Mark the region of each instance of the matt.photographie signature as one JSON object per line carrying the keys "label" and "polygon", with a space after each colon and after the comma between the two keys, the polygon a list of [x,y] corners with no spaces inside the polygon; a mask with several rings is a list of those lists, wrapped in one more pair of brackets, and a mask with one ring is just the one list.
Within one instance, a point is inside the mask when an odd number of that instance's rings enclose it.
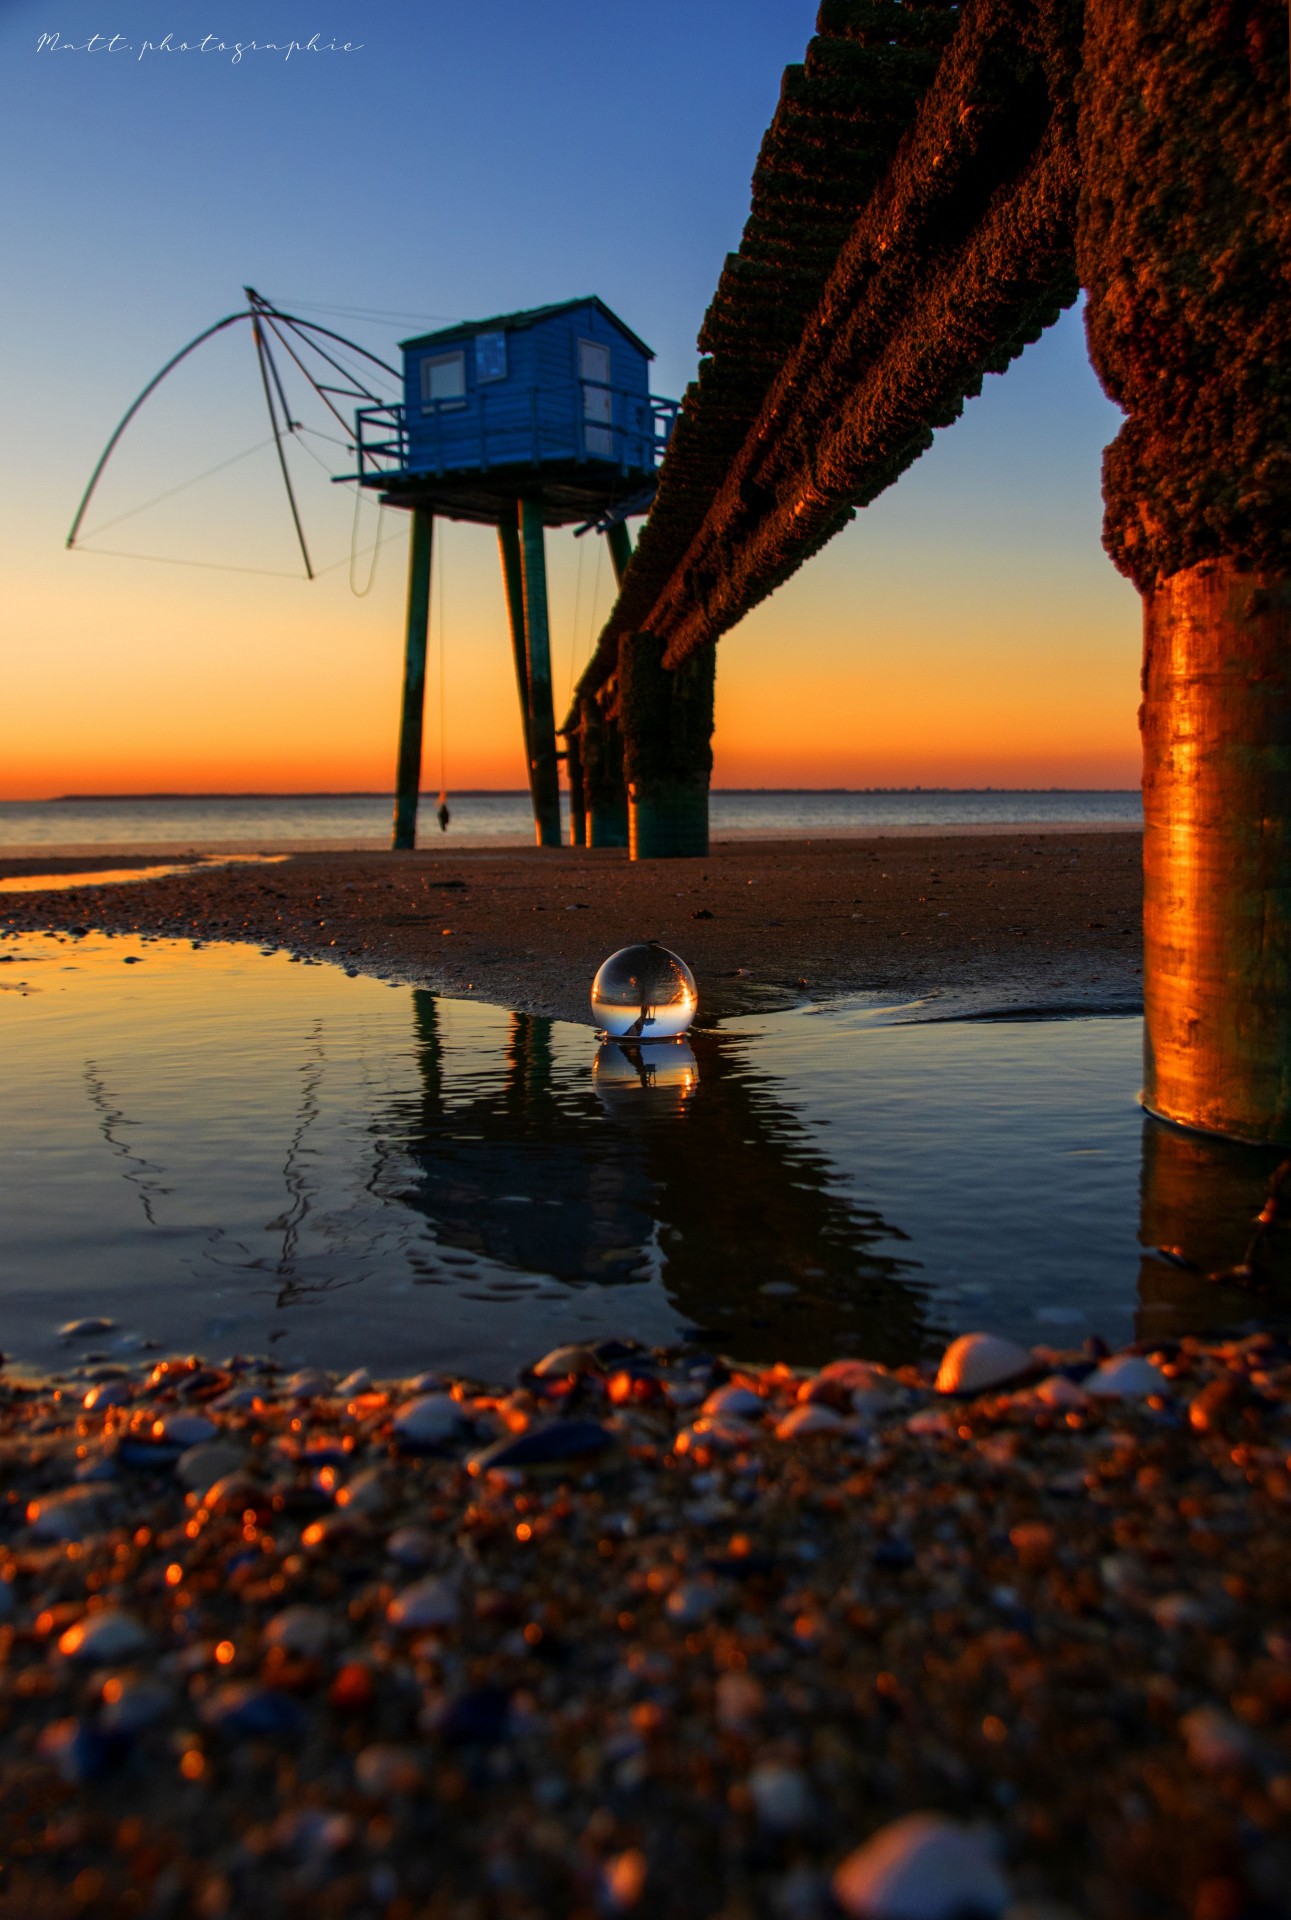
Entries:
{"label": "matt.photographie signature", "polygon": [[85,38],[67,38],[59,30],[40,33],[34,50],[39,54],[66,52],[104,56],[130,54],[139,62],[150,56],[190,54],[217,58],[224,55],[233,66],[254,54],[276,55],[286,61],[299,56],[362,51],[363,43],[340,41],[316,33],[304,40],[225,40],[211,32],[198,39],[186,39],[169,31],[156,40],[145,38],[133,42],[120,34],[94,33]]}

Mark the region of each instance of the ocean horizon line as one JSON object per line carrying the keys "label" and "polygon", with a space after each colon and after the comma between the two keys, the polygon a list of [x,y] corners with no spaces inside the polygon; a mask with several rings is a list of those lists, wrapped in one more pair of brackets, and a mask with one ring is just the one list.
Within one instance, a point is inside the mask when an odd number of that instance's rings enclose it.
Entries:
{"label": "ocean horizon line", "polygon": [[[0,800],[0,806],[36,806],[194,801],[303,801],[360,799],[393,801],[391,790],[210,791],[162,791],[102,793],[68,793],[48,797]],[[735,786],[710,788],[712,794],[772,796],[810,794],[839,796],[964,795],[998,794],[1003,795],[1138,794],[1138,786],[939,786],[911,785],[856,787],[834,786],[805,786],[763,787]],[[462,788],[451,789],[450,797],[528,799],[528,788]],[[438,790],[423,790],[418,799],[438,799]]]}

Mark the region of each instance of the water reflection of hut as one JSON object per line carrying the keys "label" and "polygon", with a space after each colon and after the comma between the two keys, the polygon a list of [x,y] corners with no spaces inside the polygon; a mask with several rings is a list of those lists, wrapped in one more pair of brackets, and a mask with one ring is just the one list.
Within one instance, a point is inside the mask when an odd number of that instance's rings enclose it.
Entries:
{"label": "water reflection of hut", "polygon": [[402,1199],[431,1221],[437,1241],[521,1270],[582,1284],[619,1285],[655,1272],[661,1254],[663,1286],[680,1314],[756,1356],[815,1359],[837,1347],[853,1347],[877,1358],[908,1358],[925,1345],[925,1313],[914,1264],[882,1248],[901,1232],[833,1190],[836,1171],[765,1079],[749,1071],[740,1048],[719,1034],[695,1035],[698,1081],[682,1103],[671,1086],[605,1112],[590,1070],[557,1065],[549,1020],[514,1014],[502,1072],[446,1099],[444,1047],[433,995],[414,994],[421,1096],[417,1106],[384,1115],[381,1130],[418,1168]]}

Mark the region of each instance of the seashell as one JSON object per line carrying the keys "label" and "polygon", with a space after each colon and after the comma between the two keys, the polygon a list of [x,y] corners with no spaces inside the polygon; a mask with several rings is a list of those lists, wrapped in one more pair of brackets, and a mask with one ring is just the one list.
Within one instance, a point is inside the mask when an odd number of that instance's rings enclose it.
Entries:
{"label": "seashell", "polygon": [[476,1474],[494,1469],[523,1468],[590,1458],[604,1451],[612,1444],[613,1434],[598,1422],[586,1420],[567,1420],[532,1427],[517,1435],[505,1435],[474,1456],[469,1463],[470,1471]]}
{"label": "seashell", "polygon": [[308,1399],[328,1394],[331,1390],[330,1376],[318,1368],[303,1368],[292,1375],[285,1383],[285,1391],[291,1397],[297,1399]]}
{"label": "seashell", "polygon": [[264,1636],[267,1643],[311,1659],[322,1654],[332,1637],[333,1623],[327,1612],[319,1607],[300,1604],[291,1606],[279,1612],[266,1625]]}
{"label": "seashell", "polygon": [[1164,1631],[1171,1632],[1204,1627],[1208,1622],[1208,1613],[1203,1604],[1193,1595],[1183,1592],[1165,1594],[1154,1601],[1151,1611],[1156,1624]]}
{"label": "seashell", "polygon": [[202,1493],[242,1467],[247,1457],[246,1449],[230,1442],[219,1440],[190,1447],[182,1454],[176,1464],[176,1474],[182,1486],[191,1491]]}
{"label": "seashell", "polygon": [[462,1406],[448,1394],[431,1393],[406,1402],[396,1410],[393,1421],[393,1431],[398,1440],[408,1448],[440,1445],[456,1433],[462,1422]]}
{"label": "seashell", "polygon": [[1139,1398],[1169,1393],[1170,1383],[1158,1367],[1140,1356],[1124,1353],[1104,1361],[1083,1383],[1085,1393],[1098,1398]]}
{"label": "seashell", "polygon": [[530,1370],[535,1377],[540,1379],[563,1378],[590,1373],[597,1369],[597,1363],[594,1355],[587,1347],[570,1344],[554,1349],[537,1362]]}
{"label": "seashell", "polygon": [[236,1738],[257,1738],[295,1735],[301,1731],[305,1720],[304,1710],[289,1694],[251,1682],[235,1682],[225,1686],[203,1701],[199,1710],[204,1723]]}
{"label": "seashell", "polygon": [[1055,1373],[1039,1383],[1034,1391],[1035,1398],[1047,1406],[1059,1410],[1077,1410],[1087,1405],[1088,1397],[1082,1387],[1063,1374]]}
{"label": "seashell", "polygon": [[84,1484],[42,1496],[28,1503],[26,1518],[36,1539],[47,1541],[77,1542],[83,1539],[87,1532],[93,1531],[99,1519],[107,1489],[100,1485]]}
{"label": "seashell", "polygon": [[1013,1342],[989,1333],[973,1333],[960,1336],[946,1349],[935,1380],[935,1390],[944,1394],[963,1394],[983,1391],[1017,1378],[1031,1369],[1033,1362],[1031,1353]]}
{"label": "seashell", "polygon": [[871,1363],[854,1359],[841,1359],[829,1363],[799,1389],[799,1400],[810,1402],[823,1402],[840,1410],[852,1405],[852,1395],[879,1396],[888,1401],[895,1396],[894,1384],[881,1368]]}
{"label": "seashell", "polygon": [[1247,1729],[1214,1706],[1200,1706],[1187,1714],[1180,1720],[1180,1729],[1187,1742],[1189,1762],[1202,1771],[1215,1773],[1228,1771],[1247,1765],[1255,1757],[1255,1744]]}
{"label": "seashell", "polygon": [[750,1389],[737,1385],[727,1384],[710,1393],[703,1403],[701,1412],[711,1415],[721,1415],[738,1419],[761,1419],[768,1410],[767,1404],[760,1395]]}
{"label": "seashell", "polygon": [[160,1422],[161,1432],[157,1437],[169,1445],[186,1449],[200,1445],[215,1438],[220,1430],[216,1423],[200,1413],[181,1412],[166,1416]]}
{"label": "seashell", "polygon": [[413,1569],[425,1566],[431,1561],[434,1551],[434,1539],[425,1529],[411,1525],[396,1529],[389,1537],[386,1543],[386,1554],[400,1565]]}
{"label": "seashell", "polygon": [[86,1411],[104,1410],[128,1403],[133,1398],[133,1391],[128,1380],[111,1379],[94,1386],[86,1393],[83,1404]]}
{"label": "seashell", "polygon": [[697,1624],[708,1618],[720,1603],[721,1596],[714,1583],[690,1580],[681,1582],[672,1589],[665,1604],[665,1611],[669,1619],[676,1625],[688,1626]]}
{"label": "seashell", "polygon": [[443,1579],[430,1577],[404,1590],[393,1598],[387,1610],[387,1617],[392,1625],[408,1630],[449,1625],[458,1617],[459,1605],[456,1591]]}
{"label": "seashell", "polygon": [[798,1768],[773,1763],[769,1763],[755,1768],[748,1776],[747,1785],[759,1823],[777,1832],[790,1833],[809,1825],[813,1816],[813,1803],[807,1778]]}
{"label": "seashell", "polygon": [[126,1675],[110,1678],[105,1684],[102,1697],[104,1703],[100,1716],[100,1725],[105,1733],[133,1736],[157,1724],[175,1709],[175,1695],[161,1682],[146,1676]]}
{"label": "seashell", "polygon": [[783,1440],[802,1438],[819,1433],[845,1431],[847,1424],[829,1405],[821,1403],[800,1403],[780,1420],[775,1429],[776,1438]]}
{"label": "seashell", "polygon": [[392,1743],[377,1743],[364,1748],[356,1756],[354,1764],[355,1783],[360,1792],[372,1798],[383,1798],[391,1794],[414,1791],[422,1782],[425,1774],[415,1750]]}
{"label": "seashell", "polygon": [[994,1836],[980,1829],[965,1827],[936,1813],[912,1813],[881,1829],[840,1864],[833,1877],[833,1892],[848,1920],[968,1920],[995,1920],[1008,1903],[1009,1890],[996,1861]]}
{"label": "seashell", "polygon": [[104,1609],[87,1615],[64,1632],[58,1642],[59,1650],[66,1658],[98,1663],[114,1662],[132,1657],[150,1644],[150,1635],[136,1616],[119,1609]]}

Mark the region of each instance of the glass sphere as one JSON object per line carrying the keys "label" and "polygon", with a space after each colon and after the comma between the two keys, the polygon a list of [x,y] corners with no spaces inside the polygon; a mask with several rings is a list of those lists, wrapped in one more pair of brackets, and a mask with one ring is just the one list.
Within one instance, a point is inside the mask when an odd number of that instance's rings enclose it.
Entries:
{"label": "glass sphere", "polygon": [[611,1039],[667,1040],[684,1033],[691,1024],[697,1007],[697,987],[690,969],[677,955],[655,942],[630,945],[609,956],[597,973],[591,987],[591,1006],[597,1023]]}
{"label": "glass sphere", "polygon": [[604,1107],[611,1114],[658,1116],[683,1110],[698,1083],[699,1074],[695,1054],[685,1038],[646,1043],[603,1041],[593,1063],[594,1085]]}

